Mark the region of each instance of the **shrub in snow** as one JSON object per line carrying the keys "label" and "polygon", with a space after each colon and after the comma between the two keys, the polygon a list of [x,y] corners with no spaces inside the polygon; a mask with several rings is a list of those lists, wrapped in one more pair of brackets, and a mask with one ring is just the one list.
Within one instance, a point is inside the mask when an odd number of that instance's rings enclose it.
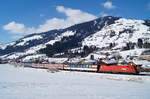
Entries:
{"label": "shrub in snow", "polygon": [[50,68],[46,71],[49,72],[54,73],[60,71],[56,68]]}

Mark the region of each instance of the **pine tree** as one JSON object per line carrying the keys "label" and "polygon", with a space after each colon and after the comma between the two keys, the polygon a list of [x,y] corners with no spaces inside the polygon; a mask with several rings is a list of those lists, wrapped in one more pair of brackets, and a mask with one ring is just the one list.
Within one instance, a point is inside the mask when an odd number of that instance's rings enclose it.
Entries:
{"label": "pine tree", "polygon": [[143,48],[143,43],[142,39],[138,39],[138,43],[137,44],[139,48]]}

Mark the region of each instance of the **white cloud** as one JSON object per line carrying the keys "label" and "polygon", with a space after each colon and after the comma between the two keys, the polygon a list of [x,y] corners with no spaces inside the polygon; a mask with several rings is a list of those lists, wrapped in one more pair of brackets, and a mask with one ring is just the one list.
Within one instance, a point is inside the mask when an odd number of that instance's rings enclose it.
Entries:
{"label": "white cloud", "polygon": [[40,17],[44,17],[45,15],[44,14],[40,14]]}
{"label": "white cloud", "polygon": [[25,36],[23,35],[14,35],[10,38],[15,39],[19,39]]}
{"label": "white cloud", "polygon": [[117,7],[114,5],[113,4],[111,1],[107,1],[103,3],[102,2],[102,6],[107,9],[113,9]]}
{"label": "white cloud", "polygon": [[16,33],[16,32],[20,33],[24,33],[25,32],[25,28],[24,24],[20,24],[13,21],[4,26],[3,27],[4,30],[8,30],[12,32],[12,33]]}
{"label": "white cloud", "polygon": [[150,1],[147,6],[148,8],[149,11],[150,9]]}
{"label": "white cloud", "polygon": [[101,12],[100,14],[102,17],[109,16],[109,14],[107,13]]}
{"label": "white cloud", "polygon": [[24,24],[17,23],[14,21],[13,21],[9,23],[8,24],[3,26],[3,29],[6,30],[10,31],[12,33],[30,33],[35,31],[35,29],[33,28],[26,28]]}
{"label": "white cloud", "polygon": [[93,15],[85,12],[84,12],[80,10],[71,9],[69,8],[65,8],[62,6],[57,6],[56,8],[58,12],[65,14],[67,17],[67,21],[73,21],[74,23],[78,23],[86,21],[97,18]]}
{"label": "white cloud", "polygon": [[36,32],[36,33],[48,31],[54,29],[60,29],[68,27],[75,24],[81,23],[87,21],[92,20],[96,18],[97,17],[93,15],[86,12],[82,12],[84,11],[68,8],[63,7],[65,6],[57,6],[56,9],[59,13],[61,13],[65,14],[66,18],[54,18],[46,20],[46,22],[45,23],[40,25],[36,28],[33,27],[31,28],[26,27],[24,24],[16,23],[15,21],[11,22],[4,26],[3,27],[4,30],[7,30],[13,33],[32,33]]}

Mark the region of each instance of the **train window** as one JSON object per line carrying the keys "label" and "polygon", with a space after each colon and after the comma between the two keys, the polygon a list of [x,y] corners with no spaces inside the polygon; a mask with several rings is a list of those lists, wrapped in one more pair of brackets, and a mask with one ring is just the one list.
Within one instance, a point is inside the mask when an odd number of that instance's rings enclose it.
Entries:
{"label": "train window", "polygon": [[83,69],[85,66],[86,65],[82,65]]}
{"label": "train window", "polygon": [[92,65],[87,66],[90,68],[91,66]]}
{"label": "train window", "polygon": [[78,65],[78,68],[82,67],[82,65]]}
{"label": "train window", "polygon": [[88,65],[86,65],[86,68],[88,68]]}

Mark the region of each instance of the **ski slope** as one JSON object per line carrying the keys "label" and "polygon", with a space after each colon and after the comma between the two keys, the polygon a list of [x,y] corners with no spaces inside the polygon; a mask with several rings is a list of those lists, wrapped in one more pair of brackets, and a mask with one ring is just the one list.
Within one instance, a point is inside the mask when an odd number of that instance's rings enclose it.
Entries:
{"label": "ski slope", "polygon": [[45,71],[47,70],[29,68],[17,67],[16,67],[9,65],[0,65],[0,99],[149,99],[150,95],[149,93],[150,91],[150,76],[143,76],[129,75],[107,74],[97,73],[77,72],[63,71],[52,73]]}

